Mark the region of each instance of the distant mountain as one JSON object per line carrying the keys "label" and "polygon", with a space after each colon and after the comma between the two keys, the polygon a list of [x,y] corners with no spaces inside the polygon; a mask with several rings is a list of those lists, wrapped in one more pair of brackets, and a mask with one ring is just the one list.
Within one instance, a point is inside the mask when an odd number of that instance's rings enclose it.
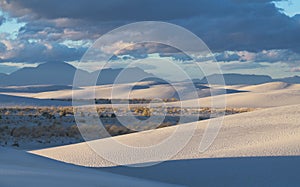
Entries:
{"label": "distant mountain", "polygon": [[[48,62],[40,65],[36,67],[26,67],[21,69],[14,72],[9,75],[0,75],[0,85],[5,86],[13,86],[36,85],[72,85],[75,73],[77,69],[73,66],[69,64],[62,62]],[[112,84],[117,76],[118,76],[122,70],[124,74],[120,77],[121,83],[131,82],[140,78],[151,75],[145,72],[139,68],[128,68],[126,69],[103,69],[98,79],[97,84]],[[90,73],[82,70],[78,70],[82,79],[82,83],[79,85],[89,85],[91,80],[98,77],[99,71],[94,72]]]}
{"label": "distant mountain", "polygon": [[264,75],[258,75],[240,74],[215,74],[202,78],[199,82],[203,84],[208,84],[207,80],[211,81],[208,83],[213,84],[220,84],[220,80],[222,80],[222,75],[224,79],[226,85],[236,85],[243,84],[252,85],[265,83],[269,82],[273,82],[273,80],[270,76]]}
{"label": "distant mountain", "polygon": [[91,73],[93,77],[94,76],[98,76],[99,75],[97,83],[99,85],[109,84],[116,83],[122,83],[137,82],[144,79],[145,77],[154,76],[151,74],[147,73],[141,69],[136,67],[132,67],[134,68],[130,68],[122,69],[123,68],[112,69],[110,68],[101,70],[101,72],[97,71]]}
{"label": "distant mountain", "polygon": [[[48,62],[35,67],[27,67],[16,71],[8,75],[0,73],[0,86],[15,86],[38,85],[72,85],[75,73],[77,69],[72,65],[62,62]],[[117,83],[126,83],[140,81],[150,81],[154,84],[165,84],[168,82],[154,77],[153,74],[148,73],[137,67],[122,69],[123,68],[112,69],[110,68],[101,70],[100,76],[98,71],[90,73],[83,70],[78,70],[77,73],[80,73],[80,77],[78,86],[90,85],[92,80],[97,80],[97,85],[113,84],[117,77],[118,79]],[[195,85],[207,84],[209,79],[211,84],[219,84],[219,81],[222,75],[226,85],[236,85],[241,84],[252,85],[278,81],[289,83],[300,83],[300,77],[298,76],[276,79],[272,79],[270,76],[264,75],[236,74],[212,74],[200,80],[195,78],[193,81]]]}
{"label": "distant mountain", "polygon": [[[36,67],[26,67],[16,71],[7,76],[3,78],[0,84],[3,85],[42,85],[50,84],[59,85],[68,85],[72,84],[73,80],[73,77],[76,71],[76,68],[71,65],[62,62],[58,63],[48,62],[50,63],[45,63],[40,65]],[[88,75],[88,72],[82,72]]]}
{"label": "distant mountain", "polygon": [[1,73],[0,74],[0,82],[2,82],[2,79],[8,76],[7,74]]}
{"label": "distant mountain", "polygon": [[283,78],[279,79],[275,79],[276,81],[290,83],[300,84],[300,76],[296,76],[292,77]]}

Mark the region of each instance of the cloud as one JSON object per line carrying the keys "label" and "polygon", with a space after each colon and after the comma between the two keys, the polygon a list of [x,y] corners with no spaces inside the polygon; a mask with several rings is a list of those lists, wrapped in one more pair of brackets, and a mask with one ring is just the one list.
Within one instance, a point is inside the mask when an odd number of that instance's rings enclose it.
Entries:
{"label": "cloud", "polygon": [[5,52],[7,48],[5,44],[1,42],[0,43],[0,53],[1,53]]}
{"label": "cloud", "polygon": [[[0,0],[0,7],[8,15],[26,23],[19,31],[17,39],[0,43],[0,61],[25,62],[32,63],[47,60],[69,61],[78,60],[87,48],[79,46],[68,46],[64,41],[83,41],[88,42],[93,41],[108,31],[121,25],[137,21],[152,20],[165,21],[177,24],[190,30],[201,38],[216,55],[216,59],[221,62],[242,62],[240,66],[227,64],[227,68],[251,68],[258,67],[261,61],[271,63],[282,62],[287,63],[292,67],[299,65],[300,44],[300,14],[290,18],[284,14],[274,5],[273,0],[183,0],[116,0],[104,1],[92,0],[88,1],[80,0],[75,1],[71,0],[60,1],[56,0],[41,1],[33,0]],[[113,51],[115,47],[125,46],[123,50],[116,52],[116,60],[120,59],[145,58],[152,53],[157,53],[162,57],[172,57],[176,60],[189,61],[190,59],[172,47],[148,43],[128,46],[120,41],[113,46],[103,50]],[[204,61],[213,57],[205,57],[199,61]],[[244,62],[254,63],[253,65]]]}
{"label": "cloud", "polygon": [[292,17],[292,19],[300,24],[300,14],[296,14],[296,15]]}
{"label": "cloud", "polygon": [[[266,6],[266,9],[257,7],[257,10],[243,10],[246,12],[254,12],[250,14],[244,13],[244,15],[225,15],[222,17],[211,19],[203,17],[191,18],[189,22],[182,21],[181,25],[189,29],[203,39],[212,50],[216,52],[229,51],[246,51],[257,52],[262,50],[281,49],[290,49],[296,52],[300,52],[299,47],[300,36],[297,34],[300,30],[300,24],[291,18],[276,11],[275,6],[273,9],[271,4]],[[268,13],[268,9],[274,10]],[[267,13],[263,14],[264,10]]]}
{"label": "cloud", "polygon": [[219,53],[216,53],[215,56],[216,60],[220,62],[231,62],[231,61],[248,62],[258,63],[261,62],[274,63],[281,62],[286,63],[291,65],[300,62],[300,54],[296,53],[291,50],[284,49],[286,50],[263,50],[258,52],[240,51],[227,51]]}
{"label": "cloud", "polygon": [[293,67],[295,68],[291,68],[290,71],[291,72],[300,72],[300,67]]}
{"label": "cloud", "polygon": [[50,61],[69,61],[78,60],[84,53],[86,49],[84,48],[70,48],[64,45],[56,43],[39,42],[31,42],[23,40],[2,40],[2,43],[0,43],[0,62],[7,62],[30,63],[34,63]]}
{"label": "cloud", "polygon": [[1,16],[0,17],[0,27],[6,20],[6,19],[3,15]]}
{"label": "cloud", "polygon": [[[87,2],[84,0],[77,0],[75,4],[73,0],[66,0],[62,1],[56,0],[47,1],[25,0],[27,1],[19,0],[2,0],[1,6],[5,10],[10,11],[13,16],[28,18],[28,17],[51,19],[62,18],[83,19],[89,21],[129,21],[152,20],[170,20],[188,18],[202,14],[210,14],[210,10],[214,10],[214,13],[218,12],[220,14],[224,12],[229,12],[230,10],[227,11],[220,6],[218,1],[210,1],[206,0],[202,1],[188,0],[184,1],[180,0],[167,0],[163,1],[157,0],[115,0],[105,1],[91,0]],[[220,3],[229,3],[229,0],[224,1]]]}
{"label": "cloud", "polygon": [[226,62],[235,61],[239,61],[241,60],[241,56],[238,53],[234,52],[227,51],[220,53],[216,53],[215,56],[216,61],[222,61]]}
{"label": "cloud", "polygon": [[123,45],[121,46],[119,42],[115,43],[119,45],[115,46],[118,47],[122,47],[122,49],[118,51],[117,51],[116,55],[130,55],[137,58],[143,58],[148,56],[148,54],[160,54],[161,57],[171,56],[175,57],[176,54],[181,52],[179,50],[175,48],[165,44],[160,43],[148,42],[141,43],[135,44],[131,43],[129,44],[125,44],[122,42]]}
{"label": "cloud", "polygon": [[157,0],[118,0],[104,1],[92,0],[88,2],[81,0],[75,2],[71,0],[60,1],[56,0],[47,1],[25,0],[10,0],[8,1],[2,0],[0,5],[2,9],[10,13],[10,15],[29,22],[23,29],[23,37],[42,37],[50,40],[54,40],[66,38],[74,40],[85,39],[94,39],[107,31],[120,25],[136,21],[151,20],[158,20],[171,22],[186,27],[202,38],[214,52],[229,50],[238,50],[257,51],[275,49],[289,49],[300,52],[299,46],[300,38],[299,34],[300,26],[297,17],[291,18],[281,13],[271,0],[204,0],[200,1],[196,0],[167,0],[163,1]]}
{"label": "cloud", "polygon": [[43,19],[41,20],[33,20],[27,23],[22,27],[20,28],[18,36],[21,39],[39,39],[43,40],[61,42],[67,40],[77,41],[82,40],[94,40],[100,37],[104,33],[108,31],[108,29],[114,28],[108,24],[104,25],[98,24],[87,23],[81,20],[72,20],[68,18],[60,18],[62,19],[48,20]]}

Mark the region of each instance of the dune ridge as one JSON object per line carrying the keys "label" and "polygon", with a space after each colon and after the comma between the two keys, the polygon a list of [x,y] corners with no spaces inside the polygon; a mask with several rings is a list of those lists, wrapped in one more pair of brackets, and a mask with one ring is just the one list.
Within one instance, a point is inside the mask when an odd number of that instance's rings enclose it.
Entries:
{"label": "dune ridge", "polygon": [[[185,123],[181,133],[190,130],[190,126],[196,123],[197,127],[194,135],[186,147],[175,156],[172,160],[189,159],[231,157],[260,156],[283,156],[300,155],[300,127],[298,118],[300,114],[300,105],[290,105],[292,106],[278,107],[258,110],[246,113],[227,116],[224,119],[224,123],[217,137],[209,149],[205,153],[200,153],[198,149],[200,140],[207,125],[212,121],[219,119],[214,119],[186,124]],[[69,163],[86,166],[97,167],[102,167],[113,166],[114,164],[107,161],[99,156],[85,143],[32,151],[32,153]],[[154,145],[173,133],[177,126],[165,128],[114,137],[113,138],[122,143],[133,146]],[[127,155],[114,150],[118,153],[116,155]],[[128,162],[123,164],[135,164],[128,160]],[[104,140],[95,140],[100,142]]]}

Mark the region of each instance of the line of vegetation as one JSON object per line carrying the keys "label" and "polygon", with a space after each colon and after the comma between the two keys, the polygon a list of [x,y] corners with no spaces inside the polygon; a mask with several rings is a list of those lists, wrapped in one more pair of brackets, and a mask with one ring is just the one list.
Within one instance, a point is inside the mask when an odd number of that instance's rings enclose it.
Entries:
{"label": "line of vegetation", "polygon": [[[74,110],[73,107],[12,107],[8,108],[0,108],[0,145],[5,146],[20,146],[29,142],[33,142],[46,145],[55,142],[60,144],[64,144],[82,142],[83,140],[76,124],[74,114],[81,111]],[[99,118],[107,132],[112,136],[134,133],[134,132],[160,128],[176,125],[180,122],[180,118],[183,114],[189,120],[189,115],[191,120],[186,122],[209,119],[212,116],[218,116],[215,114],[224,113],[227,115],[252,111],[255,109],[243,108],[213,109],[207,108],[194,109],[192,108],[184,109],[177,107],[168,107],[164,108],[160,107],[154,108],[150,108],[142,106],[135,106],[128,108],[119,108],[115,109],[108,107],[98,106],[95,113],[92,108],[86,108],[84,113],[79,114],[84,119],[85,115],[89,115],[90,117]],[[126,119],[128,115],[132,115],[137,118],[137,123],[132,122],[132,124],[123,126],[119,119]],[[160,123],[152,120],[147,121],[145,120],[152,116],[162,116],[165,118]],[[91,124],[93,125],[87,125],[84,130],[88,132],[95,132],[99,126]],[[196,120],[195,116],[200,116]]]}

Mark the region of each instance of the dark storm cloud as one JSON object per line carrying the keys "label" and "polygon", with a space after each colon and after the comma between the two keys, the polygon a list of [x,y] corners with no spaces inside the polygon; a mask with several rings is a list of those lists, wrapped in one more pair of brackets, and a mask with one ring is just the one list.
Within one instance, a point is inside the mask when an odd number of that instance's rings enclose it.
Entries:
{"label": "dark storm cloud", "polygon": [[1,53],[5,52],[7,48],[6,45],[1,42],[0,43],[0,53]]}
{"label": "dark storm cloud", "polygon": [[112,24],[97,24],[89,22],[85,22],[82,20],[59,19],[55,20],[47,20],[41,19],[43,20],[34,20],[29,22],[20,28],[18,36],[21,39],[38,39],[50,41],[58,41],[58,42],[66,40],[71,40],[75,41],[82,40],[94,40],[100,37],[104,33],[113,28]]}
{"label": "dark storm cloud", "polygon": [[[149,54],[157,54],[161,57],[170,57],[175,60],[186,61],[188,61],[193,60],[183,52],[171,46],[160,43],[152,43],[148,42],[150,43],[138,43],[126,48],[124,48],[116,53],[114,54],[118,56],[113,57],[113,60],[119,60],[120,58],[124,60],[124,58],[136,59],[140,59],[147,58]],[[128,55],[129,56],[124,56],[124,55]]]}
{"label": "dark storm cloud", "polygon": [[0,25],[2,25],[6,20],[7,19],[3,16],[0,16]]}
{"label": "dark storm cloud", "polygon": [[[300,22],[299,16],[289,17],[285,15],[273,4],[271,0],[163,0],[114,0],[106,1],[92,0],[88,1],[82,0],[49,0],[45,1],[35,0],[0,0],[2,9],[7,12],[11,16],[27,22],[27,24],[22,28],[18,36],[21,39],[27,40],[32,38],[37,39],[60,42],[67,39],[72,40],[94,40],[102,34],[111,29],[117,26],[135,21],[152,20],[166,21],[180,25],[190,30],[204,40],[213,52],[236,51],[241,51],[260,52],[263,50],[284,49],[300,53]],[[137,56],[144,56],[143,53],[156,52],[160,51],[162,56],[169,53],[161,50],[168,50],[157,46],[148,46],[146,51],[142,45],[141,49],[137,48],[129,52]],[[236,60],[240,57],[234,53],[226,56],[217,56],[218,59],[226,61]],[[264,60],[268,61],[268,57]]]}
{"label": "dark storm cloud", "polygon": [[132,45],[117,52],[117,55],[123,55],[130,54],[128,55],[141,54],[145,55],[149,54],[158,53],[164,54],[175,53],[181,52],[179,50],[175,48],[164,44],[158,43],[153,43],[147,42],[149,43],[140,43]]}
{"label": "dark storm cloud", "polygon": [[[65,18],[71,19],[70,22],[74,21],[83,20],[87,23],[90,22],[102,23],[111,22],[126,22],[148,20],[159,20],[168,21],[179,24],[189,29],[205,40],[211,49],[215,51],[234,50],[243,50],[258,51],[264,49],[288,49],[299,50],[298,44],[300,40],[299,31],[300,33],[300,24],[296,20],[281,13],[270,0],[204,0],[200,1],[194,0],[167,0],[163,1],[157,0],[121,0],[101,1],[95,0],[87,1],[81,0],[77,1],[69,0],[60,1],[56,0],[47,1],[31,0],[12,0],[2,2],[3,9],[8,11],[13,15],[19,17],[26,17],[32,21],[41,19],[50,20]],[[34,32],[35,27],[32,25],[26,28],[30,32]],[[79,24],[75,24],[71,29],[81,28]],[[92,36],[98,29],[88,32]],[[48,28],[44,24],[48,22],[38,23],[45,28]],[[59,27],[49,23],[49,27]],[[64,31],[57,29],[58,34]],[[83,34],[82,39],[88,36]],[[97,28],[102,28],[100,24]],[[83,28],[88,29],[88,27]]]}
{"label": "dark storm cloud", "polygon": [[[194,17],[199,15],[203,16],[216,17],[226,14],[233,14],[232,9],[238,10],[236,9],[242,1],[220,0],[216,1],[206,0],[199,1],[195,0],[163,0],[165,1],[157,0],[112,0],[108,1],[90,0],[89,1],[81,0],[73,1],[75,0],[50,0],[46,1],[32,0],[10,0],[8,1],[3,1],[2,6],[6,9],[11,11],[12,15],[17,16],[24,16],[31,13],[31,16],[38,18],[54,19],[67,17],[67,18],[91,20],[102,21],[129,21],[152,20],[170,20]],[[243,13],[241,9],[237,14]]]}

